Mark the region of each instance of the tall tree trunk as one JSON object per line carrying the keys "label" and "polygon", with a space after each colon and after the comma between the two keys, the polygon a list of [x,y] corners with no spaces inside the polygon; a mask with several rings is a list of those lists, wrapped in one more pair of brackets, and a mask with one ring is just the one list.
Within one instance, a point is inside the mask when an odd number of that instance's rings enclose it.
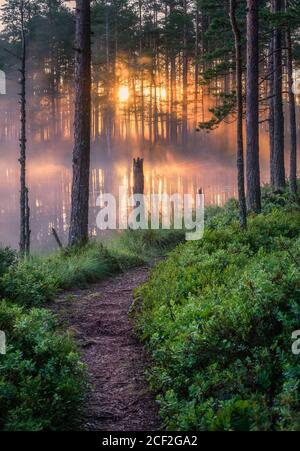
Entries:
{"label": "tall tree trunk", "polygon": [[134,181],[133,182],[133,194],[144,194],[145,185],[144,172],[144,159],[142,158],[138,158],[133,160],[133,177]]}
{"label": "tall tree trunk", "polygon": [[[293,87],[293,52],[291,34],[290,30],[287,30],[286,34],[287,56],[287,63],[288,85],[289,109],[289,124],[291,144],[290,155],[290,186],[291,192],[295,195],[297,195],[297,133],[296,116],[295,97]],[[287,9],[290,1],[286,0],[286,9]]]}
{"label": "tall tree trunk", "polygon": [[142,0],[139,0],[139,55],[140,59],[141,57],[140,65],[140,69],[141,91],[141,127],[142,143],[144,146],[145,136],[145,109],[144,88],[144,64],[142,60],[143,46],[143,5]]}
{"label": "tall tree trunk", "polygon": [[[55,64],[57,65],[57,54],[56,49],[54,43],[55,41],[53,36],[50,43],[49,55],[50,53],[50,78],[49,82],[50,94],[51,116],[50,121],[50,138],[55,139],[57,135],[56,127],[57,119],[56,107],[57,91],[56,75]],[[48,9],[49,23],[51,28],[54,28],[54,17],[53,4],[50,0],[47,5]]]}
{"label": "tall tree trunk", "polygon": [[269,74],[268,79],[268,85],[269,107],[269,137],[270,159],[270,178],[271,186],[274,186],[274,172],[273,168],[274,160],[274,62],[273,47],[274,41],[273,36],[270,40],[269,48],[268,69]]}
{"label": "tall tree trunk", "polygon": [[112,110],[110,102],[111,98],[111,73],[110,44],[110,33],[109,10],[109,6],[107,2],[105,4],[105,39],[106,61],[106,91],[105,120],[105,132],[106,146],[107,154],[109,155],[111,151],[111,146],[112,124]]}
{"label": "tall tree trunk", "polygon": [[170,83],[170,74],[169,65],[170,67],[168,50],[167,48],[166,53],[165,69],[166,89],[166,102],[165,100],[166,106],[166,142],[169,143],[170,141],[171,119],[171,115],[170,98],[170,90],[171,92]]}
{"label": "tall tree trunk", "polygon": [[176,68],[176,56],[174,52],[175,51],[172,51],[171,60],[171,78],[170,82],[171,88],[171,97],[170,101],[171,105],[171,123],[170,128],[171,142],[173,143],[177,143],[177,91]]}
{"label": "tall tree trunk", "polygon": [[182,110],[182,141],[183,145],[187,145],[188,125],[188,53],[187,30],[187,0],[183,0],[184,21],[183,32],[183,68],[182,72],[183,82]]}
{"label": "tall tree trunk", "polygon": [[230,0],[230,16],[232,28],[234,34],[235,40],[236,76],[237,106],[237,113],[238,117],[237,122],[237,159],[238,181],[239,208],[240,218],[240,224],[242,228],[246,228],[247,224],[247,210],[246,205],[245,184],[244,161],[243,127],[243,94],[242,71],[242,49],[241,36],[236,17],[236,12],[237,4],[236,0]]}
{"label": "tall tree trunk", "polygon": [[152,59],[153,63],[152,74],[153,79],[154,95],[154,113],[153,117],[154,131],[154,143],[155,143],[159,140],[158,121],[159,117],[158,112],[157,91],[157,84],[158,62],[158,50],[157,46],[156,39],[154,39],[153,48],[153,55]]}
{"label": "tall tree trunk", "polygon": [[199,30],[199,23],[200,19],[199,14],[199,5],[197,0],[196,1],[196,13],[195,11],[196,16],[195,21],[196,21],[195,26],[195,71],[194,75],[195,81],[194,89],[195,93],[194,98],[194,126],[195,130],[196,130],[198,122],[198,104],[199,82]]}
{"label": "tall tree trunk", "polygon": [[247,14],[247,111],[246,115],[247,117],[247,196],[249,209],[258,213],[261,211],[261,198],[260,175],[259,148],[259,0],[247,0],[248,11]]}
{"label": "tall tree trunk", "polygon": [[[274,180],[274,189],[279,190],[285,187],[285,172],[284,149],[284,117],[283,110],[282,87],[283,72],[282,61],[282,33],[280,29],[276,28],[274,31],[274,141],[273,164],[270,166],[273,171],[272,179]],[[282,11],[282,0],[273,0],[273,12],[277,13]]]}
{"label": "tall tree trunk", "polygon": [[142,55],[143,43],[142,37],[143,31],[143,5],[142,0],[139,0],[138,4],[139,8],[139,52],[140,56]]}
{"label": "tall tree trunk", "polygon": [[72,192],[71,215],[69,238],[69,245],[83,245],[88,239],[89,188],[90,162],[91,112],[91,25],[90,0],[76,0],[76,28],[75,47],[76,51],[75,70],[75,90],[76,94],[75,105],[74,137],[75,141],[73,153],[73,177]]}
{"label": "tall tree trunk", "polygon": [[[170,67],[171,65],[170,74],[170,87],[171,91],[170,96],[170,109],[171,113],[170,132],[171,143],[177,143],[177,128],[178,124],[177,117],[177,76],[176,51],[174,48],[170,48]],[[175,5],[172,1],[170,4],[170,15],[173,15]]]}
{"label": "tall tree trunk", "polygon": [[26,147],[27,143],[26,132],[26,66],[27,48],[25,26],[25,4],[24,0],[21,0],[20,5],[21,29],[22,53],[21,57],[20,82],[21,87],[20,98],[20,119],[21,123],[20,136],[20,160],[19,158],[20,166],[20,244],[19,242],[20,254],[23,256],[28,256],[30,252],[30,221],[29,198],[28,189],[26,185]]}
{"label": "tall tree trunk", "polygon": [[26,256],[29,256],[30,254],[30,246],[31,242],[30,237],[31,239],[30,220],[30,215],[29,196],[29,191],[27,187],[26,186],[25,197],[25,201],[26,221],[25,225],[26,235],[26,239],[25,252]]}

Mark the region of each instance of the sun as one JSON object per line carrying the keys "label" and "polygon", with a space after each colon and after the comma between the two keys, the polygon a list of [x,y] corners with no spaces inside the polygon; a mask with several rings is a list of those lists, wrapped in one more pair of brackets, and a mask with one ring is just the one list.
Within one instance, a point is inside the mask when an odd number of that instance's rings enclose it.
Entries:
{"label": "sun", "polygon": [[129,97],[129,90],[128,86],[121,86],[119,89],[119,98],[121,102],[125,102],[128,101]]}

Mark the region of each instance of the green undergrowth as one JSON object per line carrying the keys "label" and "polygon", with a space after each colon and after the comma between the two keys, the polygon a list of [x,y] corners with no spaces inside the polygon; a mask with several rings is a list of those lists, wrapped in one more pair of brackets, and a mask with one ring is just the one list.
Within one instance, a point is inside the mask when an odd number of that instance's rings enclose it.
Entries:
{"label": "green undergrowth", "polygon": [[0,330],[5,331],[7,346],[6,355],[0,355],[0,430],[15,431],[67,430],[76,428],[80,428],[80,412],[86,388],[85,369],[80,362],[80,357],[73,340],[67,333],[58,332],[57,320],[47,309],[35,309],[27,310],[6,301],[0,301]]}
{"label": "green undergrowth", "polygon": [[161,416],[168,430],[179,431],[300,430],[300,358],[292,353],[292,333],[300,328],[300,211],[298,205],[285,193],[275,195],[266,188],[263,194],[263,214],[249,217],[248,231],[240,231],[238,223],[238,209],[235,201],[230,201],[223,209],[211,208],[207,213],[207,226],[203,240],[181,245],[154,269],[150,281],[136,293],[138,309],[136,313],[138,332],[145,343],[153,362],[149,372],[149,379],[158,396]]}
{"label": "green undergrowth", "polygon": [[[237,224],[238,212],[236,201],[230,201],[223,209],[211,207],[206,210],[207,229],[203,241],[180,245],[154,272],[150,281],[140,292],[143,307],[138,319],[138,329],[152,355],[154,364],[151,373],[152,386],[159,392],[161,414],[168,430],[297,429],[299,421],[299,390],[298,385],[299,367],[290,351],[292,330],[300,329],[299,296],[300,289],[299,274],[299,210],[285,193],[275,196],[270,192],[264,192],[264,215],[251,217],[248,232],[241,233]],[[59,430],[80,428],[80,415],[86,387],[85,371],[72,336],[60,329],[55,315],[46,309],[48,301],[54,298],[60,290],[85,287],[89,284],[138,265],[148,264],[167,253],[184,239],[184,231],[127,231],[104,243],[94,241],[79,249],[66,249],[45,257],[33,257],[21,261],[12,249],[0,249],[0,330],[6,333],[7,353],[0,356],[0,430]]]}
{"label": "green undergrowth", "polygon": [[185,238],[182,231],[148,231],[127,231],[104,243],[97,241],[92,241],[84,247],[59,251],[47,257],[32,257],[28,259],[19,261],[9,249],[1,251],[6,257],[2,259],[3,270],[0,274],[0,297],[11,300],[20,305],[29,307],[38,306],[54,297],[59,290],[65,290],[73,288],[85,288],[87,284],[99,281],[120,271],[151,262],[153,258],[161,256]]}
{"label": "green undergrowth", "polygon": [[55,297],[59,291],[77,287],[81,288],[129,268],[151,262],[154,258],[163,254],[184,238],[183,232],[168,231],[164,232],[140,231],[132,232],[128,231],[105,243],[94,241],[79,249],[67,249],[55,253],[47,257],[34,257],[24,260],[19,260],[17,254],[10,249],[0,249],[0,331],[5,332],[7,347],[5,355],[0,355],[0,430],[19,431],[67,430],[81,428],[80,415],[86,389],[86,374],[73,338],[67,333],[62,332],[55,316],[47,308],[47,302]]}

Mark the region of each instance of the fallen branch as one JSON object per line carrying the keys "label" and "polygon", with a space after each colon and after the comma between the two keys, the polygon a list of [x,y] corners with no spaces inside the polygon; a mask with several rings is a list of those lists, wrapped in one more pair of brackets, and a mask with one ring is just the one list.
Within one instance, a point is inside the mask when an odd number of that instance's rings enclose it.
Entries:
{"label": "fallen branch", "polygon": [[53,227],[52,229],[52,233],[60,249],[63,249],[63,245],[55,229]]}

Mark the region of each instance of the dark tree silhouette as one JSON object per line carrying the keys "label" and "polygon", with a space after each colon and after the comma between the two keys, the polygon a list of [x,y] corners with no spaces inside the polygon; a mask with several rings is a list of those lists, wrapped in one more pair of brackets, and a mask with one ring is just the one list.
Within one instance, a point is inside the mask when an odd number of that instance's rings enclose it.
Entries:
{"label": "dark tree silhouette", "polygon": [[76,0],[76,26],[75,49],[76,53],[75,68],[75,110],[74,135],[75,141],[73,153],[73,177],[72,192],[71,215],[69,238],[69,245],[80,245],[85,243],[88,239],[89,186],[90,164],[90,146],[91,124],[91,23],[90,0]]}
{"label": "dark tree silhouette", "polygon": [[[291,34],[291,30],[288,28],[286,32],[287,61],[288,86],[289,108],[289,128],[291,137],[290,162],[290,186],[291,192],[295,195],[297,195],[297,134],[296,113],[295,98],[293,86],[293,50]],[[289,6],[289,1],[285,0],[285,5],[286,11]]]}
{"label": "dark tree silhouette", "polygon": [[[273,183],[274,190],[279,190],[285,187],[285,173],[284,150],[284,123],[283,104],[282,81],[283,76],[282,53],[282,44],[283,42],[281,29],[276,25],[274,32],[273,57],[274,58],[273,62],[274,80],[273,84],[274,94],[274,134],[273,153],[271,161],[271,180]],[[282,0],[273,0],[273,13],[279,13],[282,11]]]}
{"label": "dark tree silhouette", "polygon": [[246,114],[247,118],[247,197],[249,209],[257,213],[261,212],[261,197],[260,174],[259,149],[259,0],[248,0],[247,3],[247,89],[247,110]]}
{"label": "dark tree silhouette", "polygon": [[235,42],[236,72],[236,82],[237,120],[237,159],[238,181],[239,208],[240,212],[240,223],[242,228],[247,227],[247,214],[245,190],[244,156],[243,131],[243,75],[242,48],[241,33],[238,26],[236,14],[237,4],[237,0],[230,0],[230,16],[232,28],[234,34]]}
{"label": "dark tree silhouette", "polygon": [[29,192],[26,183],[26,147],[27,143],[26,132],[26,59],[27,55],[26,28],[26,2],[22,0],[20,2],[20,24],[21,46],[22,49],[21,54],[20,85],[21,89],[20,94],[20,119],[21,123],[20,136],[20,156],[19,160],[20,164],[20,244],[19,242],[20,254],[23,256],[28,256],[30,252],[30,220],[29,197]]}

